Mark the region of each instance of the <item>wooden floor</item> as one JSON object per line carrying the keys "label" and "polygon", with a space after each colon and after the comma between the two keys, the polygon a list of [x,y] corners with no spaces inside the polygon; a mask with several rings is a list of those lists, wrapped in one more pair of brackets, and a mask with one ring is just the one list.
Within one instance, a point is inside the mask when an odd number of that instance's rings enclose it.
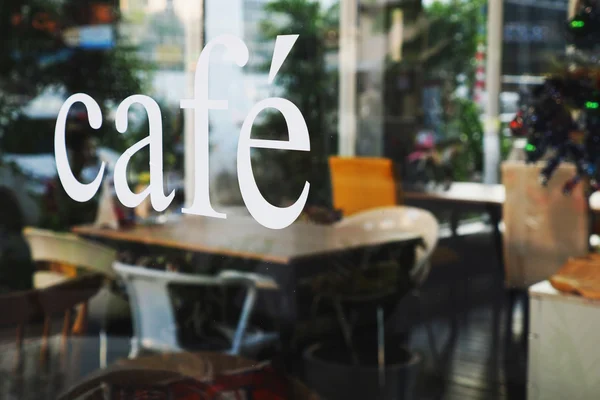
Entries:
{"label": "wooden floor", "polygon": [[[445,239],[440,244],[451,248],[459,255],[459,260],[449,265],[434,265],[430,276],[420,294],[420,300],[413,296],[401,304],[389,323],[391,328],[400,332],[410,331],[409,348],[423,355],[423,360],[416,399],[455,399],[459,400],[480,399],[490,400],[501,399],[526,399],[526,341],[523,332],[523,313],[520,307],[516,306],[511,314],[507,312],[508,297],[503,288],[501,273],[495,259],[491,234],[483,233],[464,237]],[[109,338],[109,362],[127,356],[129,342],[127,338]],[[437,355],[432,352],[426,329],[427,324],[432,328]],[[6,350],[0,350],[0,358],[7,363],[14,357]],[[88,362],[97,362],[95,357],[86,357]],[[84,354],[98,354],[97,349]],[[513,316],[512,322],[508,320],[508,314]]]}
{"label": "wooden floor", "polygon": [[414,301],[401,307],[393,323],[401,331],[412,325],[410,347],[423,355],[424,361],[417,399],[504,399],[517,400],[526,398],[527,345],[526,322],[525,296],[520,295],[509,313],[509,294],[503,289],[501,272],[495,259],[491,235],[482,234],[453,239],[447,239],[444,244],[457,251],[461,259],[460,263],[452,265],[435,265],[421,294],[422,314],[430,320],[438,353],[437,357],[432,353],[423,319],[413,315],[420,308]]}

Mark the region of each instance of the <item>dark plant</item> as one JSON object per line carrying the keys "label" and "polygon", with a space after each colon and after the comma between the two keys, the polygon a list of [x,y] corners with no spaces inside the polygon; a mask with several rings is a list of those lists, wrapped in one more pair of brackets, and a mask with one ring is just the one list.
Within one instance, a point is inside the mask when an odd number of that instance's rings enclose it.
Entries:
{"label": "dark plant", "polygon": [[[137,57],[136,48],[128,44],[126,38],[120,36],[116,25],[119,20],[118,11],[113,8],[115,45],[112,49],[92,50],[69,46],[64,34],[70,29],[88,23],[83,17],[93,4],[104,4],[114,8],[114,2],[108,0],[100,1],[83,1],[67,0],[61,1],[17,0],[0,4],[0,34],[4,41],[0,54],[0,134],[12,130],[14,121],[19,117],[22,106],[46,89],[55,88],[67,94],[86,93],[97,101],[106,117],[111,107],[130,95],[144,92],[145,77],[152,69]],[[125,142],[122,135],[116,132],[114,124],[104,123],[101,129],[95,132],[101,144],[119,150],[124,150]]]}
{"label": "dark plant", "polygon": [[475,65],[474,58],[478,44],[485,39],[480,33],[480,29],[485,22],[482,10],[487,1],[481,0],[455,0],[448,2],[436,1],[426,9],[426,14],[429,21],[428,38],[429,56],[427,57],[425,66],[429,74],[444,80],[447,92],[446,96],[450,96],[459,86],[463,85],[472,90],[475,79]]}
{"label": "dark plant", "polygon": [[597,47],[599,34],[598,25],[600,18],[600,3],[594,0],[586,0],[579,3],[575,14],[566,24],[565,29],[569,44],[577,48],[570,51],[555,64],[555,73],[547,77],[542,85],[535,89],[528,104],[516,116],[510,125],[513,135],[527,137],[526,153],[528,162],[535,162],[547,157],[546,165],[540,173],[541,184],[547,184],[562,161],[572,161],[576,167],[576,175],[564,183],[563,190],[567,195],[582,181],[587,181],[592,191],[600,190],[600,76],[597,57],[593,52]]}
{"label": "dark plant", "polygon": [[459,137],[463,145],[461,151],[457,157],[453,171],[454,179],[458,181],[468,181],[474,174],[483,170],[483,126],[480,118],[481,114],[477,105],[471,100],[458,98],[453,101],[453,105],[452,114],[448,115],[448,125],[450,130],[459,133]]}
{"label": "dark plant", "polygon": [[[39,141],[53,140],[54,127],[51,120],[45,121],[51,123],[28,123],[28,118],[22,111],[25,105],[47,89],[53,89],[60,95],[68,96],[77,93],[87,93],[100,105],[103,116],[103,124],[100,130],[84,129],[96,137],[98,144],[123,152],[127,145],[126,135],[119,134],[110,118],[111,112],[117,104],[130,95],[144,93],[146,78],[152,69],[138,58],[136,48],[130,45],[125,37],[120,36],[117,26],[121,17],[113,0],[15,0],[0,2],[0,35],[3,39],[3,45],[0,49],[0,135],[11,141],[11,147],[31,151]],[[93,23],[92,8],[106,6],[101,14],[109,18],[103,22],[112,26],[115,40],[112,49],[87,49],[71,44],[66,34],[69,30]],[[61,229],[67,228],[45,204],[41,209],[47,213],[42,218],[48,228]],[[15,140],[30,141],[22,146]],[[74,124],[70,120],[67,130]]]}
{"label": "dark plant", "polygon": [[[475,62],[474,58],[478,44],[484,40],[479,31],[485,21],[482,11],[485,1],[481,0],[472,1],[456,0],[449,2],[435,1],[426,11],[430,24],[428,35],[429,48],[433,49],[425,64],[428,76],[442,82],[443,125],[442,130],[445,136],[459,138],[463,144],[463,148],[456,158],[453,179],[461,181],[470,180],[483,171],[483,140],[484,132],[480,117],[482,112],[471,99],[475,80]],[[460,97],[456,94],[460,87],[466,92]]]}
{"label": "dark plant", "polygon": [[[261,30],[265,40],[273,43],[278,35],[299,34],[298,40],[277,76],[275,84],[282,89],[285,98],[293,102],[303,114],[310,134],[311,152],[272,151],[257,151],[255,155],[257,172],[260,187],[268,190],[264,194],[271,202],[281,204],[298,197],[306,181],[311,183],[309,203],[328,205],[330,201],[327,158],[329,154],[328,144],[332,135],[336,134],[337,86],[337,73],[326,65],[326,55],[330,49],[327,38],[337,29],[337,5],[325,11],[317,0],[276,0],[265,5],[267,16],[261,24]],[[264,119],[253,127],[253,138],[286,140],[288,130],[284,119],[279,113],[269,112],[264,115]],[[270,69],[270,64],[261,68],[266,71]]]}

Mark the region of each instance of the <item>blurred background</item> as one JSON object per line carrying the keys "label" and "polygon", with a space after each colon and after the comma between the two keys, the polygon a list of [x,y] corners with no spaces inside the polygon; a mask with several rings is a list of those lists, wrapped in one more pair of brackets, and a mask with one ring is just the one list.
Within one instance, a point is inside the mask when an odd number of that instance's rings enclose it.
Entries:
{"label": "blurred background", "polygon": [[[164,163],[171,183],[184,185],[186,134],[191,135],[194,121],[179,108],[179,101],[191,95],[194,65],[203,44],[225,32],[241,36],[250,49],[250,63],[242,70],[223,58],[219,48],[211,60],[210,97],[228,99],[229,111],[210,112],[210,154],[211,194],[220,203],[241,204],[235,171],[237,142],[240,127],[252,104],[271,96],[282,96],[296,103],[304,115],[311,135],[311,155],[256,151],[254,168],[261,187],[271,187],[266,196],[277,204],[295,197],[307,179],[312,182],[311,201],[320,204],[331,203],[324,173],[329,155],[340,154],[389,158],[399,165],[406,184],[430,181],[438,172],[427,166],[433,151],[452,165],[452,181],[483,181],[484,163],[484,114],[486,102],[486,50],[487,4],[484,0],[412,1],[354,0],[342,7],[334,0],[125,0],[119,1],[19,0],[6,3],[0,11],[3,45],[0,54],[0,145],[3,181],[26,179],[20,192],[32,223],[51,224],[38,204],[55,175],[53,164],[53,127],[59,108],[69,95],[83,91],[101,103],[106,119],[101,129],[92,133],[99,156],[114,162],[120,153],[147,134],[147,120],[142,109],[132,111],[130,128],[124,136],[117,133],[111,118],[119,102],[131,94],[144,93],[159,101],[164,119]],[[533,86],[541,84],[541,76],[552,68],[552,57],[567,46],[559,28],[567,13],[567,0],[549,0],[542,2],[505,1],[503,14],[499,106],[499,158],[506,159],[513,144],[506,126]],[[276,35],[294,33],[301,35],[273,84],[266,80]],[[253,136],[274,138],[287,135],[282,117],[265,111],[254,125]],[[147,156],[141,152],[133,158],[133,174],[147,170]],[[86,119],[72,112],[72,130],[88,130]],[[292,177],[276,188],[268,182],[281,182],[281,177]],[[355,40],[345,40],[346,30]]]}

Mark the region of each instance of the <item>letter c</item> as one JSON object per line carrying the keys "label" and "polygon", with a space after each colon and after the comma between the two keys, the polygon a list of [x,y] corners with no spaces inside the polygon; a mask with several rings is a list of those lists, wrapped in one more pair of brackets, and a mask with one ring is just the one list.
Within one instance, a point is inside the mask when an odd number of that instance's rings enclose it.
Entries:
{"label": "letter c", "polygon": [[105,169],[106,163],[102,162],[100,170],[94,181],[88,184],[83,184],[79,182],[73,174],[68,161],[66,145],[66,122],[69,111],[73,104],[79,102],[83,103],[87,109],[89,122],[91,127],[96,130],[100,128],[102,124],[102,114],[99,106],[95,100],[88,95],[83,93],[78,93],[69,97],[62,106],[59,112],[55,128],[55,156],[57,169],[59,178],[67,194],[74,200],[82,203],[91,200],[97,192],[101,184]]}

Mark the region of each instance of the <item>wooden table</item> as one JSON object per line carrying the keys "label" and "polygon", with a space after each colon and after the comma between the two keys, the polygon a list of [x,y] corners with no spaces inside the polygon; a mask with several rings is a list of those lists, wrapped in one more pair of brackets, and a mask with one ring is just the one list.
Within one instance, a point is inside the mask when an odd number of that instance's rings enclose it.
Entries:
{"label": "wooden table", "polygon": [[[443,205],[451,210],[451,227],[453,234],[456,234],[459,221],[459,213],[461,209],[474,208],[482,208],[490,217],[493,230],[495,247],[497,251],[497,256],[500,261],[502,269],[504,268],[504,257],[502,237],[499,227],[502,217],[502,211],[506,196],[505,187],[501,184],[488,184],[476,183],[454,182],[448,190],[439,189],[420,191],[408,191],[404,193],[404,197],[407,202],[413,204],[421,203],[435,205]],[[590,197],[589,206],[595,218],[600,214],[600,193],[596,193]]]}
{"label": "wooden table", "polygon": [[505,200],[505,187],[501,184],[494,184],[492,185],[477,183],[454,182],[448,190],[438,189],[422,191],[408,191],[404,193],[405,199],[414,200],[429,200],[489,205],[494,206],[502,206]]}
{"label": "wooden table", "polygon": [[118,230],[89,226],[74,227],[74,232],[86,237],[108,241],[120,246],[140,244],[155,247],[216,255],[220,257],[228,257],[242,261],[252,260],[254,271],[271,276],[276,280],[281,290],[273,294],[261,294],[267,316],[277,321],[284,342],[294,332],[298,323],[309,318],[310,296],[298,282],[317,274],[338,262],[357,266],[366,251],[397,252],[397,258],[401,265],[413,266],[416,246],[421,242],[421,238],[415,234],[397,229],[381,229],[375,231],[368,227],[328,226],[297,222],[282,230],[271,230],[260,225],[252,217],[230,216],[227,220],[187,216],[163,225],[141,226]]}
{"label": "wooden table", "polygon": [[[491,207],[502,207],[505,201],[506,195],[504,184],[488,184],[476,183],[454,182],[448,190],[439,189],[420,191],[408,191],[404,193],[405,200],[416,201],[422,200],[427,201],[434,201],[440,203],[469,204],[472,205],[481,205]],[[589,200],[590,210],[595,213],[600,213],[600,191],[592,195]]]}
{"label": "wooden table", "polygon": [[499,225],[502,219],[502,209],[506,196],[504,185],[500,184],[495,184],[491,185],[478,183],[474,183],[454,182],[448,190],[438,189],[422,191],[409,191],[404,193],[404,197],[407,202],[415,205],[421,203],[435,205],[433,206],[442,204],[450,209],[451,213],[451,228],[453,235],[456,235],[459,222],[459,212],[463,209],[482,208],[489,216],[493,231],[494,244],[502,272],[504,272],[504,260],[502,236],[500,230]]}
{"label": "wooden table", "polygon": [[251,259],[279,264],[291,264],[325,256],[330,256],[354,250],[361,250],[377,246],[415,244],[421,239],[415,234],[395,229],[378,230],[376,235],[365,227],[329,226],[298,222],[282,230],[274,230],[263,227],[251,217],[235,216],[225,220],[219,219],[188,216],[184,216],[165,224],[143,225],[118,230],[93,226],[80,226],[73,228],[74,232],[83,236],[121,242],[128,242],[190,251]]}
{"label": "wooden table", "polygon": [[504,185],[500,184],[487,185],[489,184],[456,182],[455,181],[447,191],[442,188],[422,191],[409,191],[404,194],[405,199],[410,203],[419,202],[439,204],[443,204],[451,209],[451,228],[454,236],[458,227],[459,219],[459,212],[461,208],[482,207],[489,214],[494,230],[494,235],[500,237],[498,224],[500,223],[502,215],[502,207],[505,201],[506,195]]}

